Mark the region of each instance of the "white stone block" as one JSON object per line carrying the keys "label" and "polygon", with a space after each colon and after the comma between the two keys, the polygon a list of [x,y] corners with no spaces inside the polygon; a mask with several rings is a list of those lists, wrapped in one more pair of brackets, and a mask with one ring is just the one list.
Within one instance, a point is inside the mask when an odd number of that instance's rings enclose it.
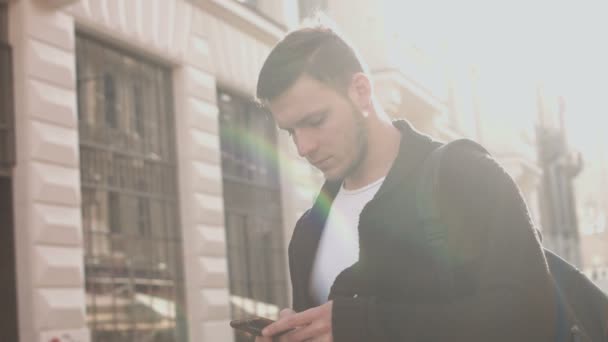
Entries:
{"label": "white stone block", "polygon": [[35,254],[34,263],[35,271],[34,285],[42,287],[55,287],[59,286],[68,287],[75,287],[84,285],[84,256],[82,248],[77,248],[58,246],[34,246]]}
{"label": "white stone block", "polygon": [[201,255],[214,256],[226,256],[226,232],[221,226],[199,225],[195,228],[196,234],[195,238],[197,241],[196,253]]}
{"label": "white stone block", "polygon": [[67,51],[74,51],[74,30],[74,22],[72,17],[60,11],[50,11],[40,8],[37,6],[32,6],[32,13],[31,20],[27,20],[28,26],[27,30],[30,36],[35,38],[40,41],[47,43]]}
{"label": "white stone block", "polygon": [[36,307],[35,314],[38,317],[36,329],[43,330],[76,329],[82,328],[86,324],[85,319],[85,297],[83,288],[66,289],[59,288],[55,289],[39,289],[35,290],[34,301]]}
{"label": "white stone block", "polygon": [[215,134],[210,134],[210,133],[195,129],[191,129],[191,137],[194,144],[200,147],[220,151],[220,145],[219,136]]}
{"label": "white stone block", "polygon": [[192,97],[187,100],[188,108],[189,126],[210,133],[217,135],[219,134],[219,109],[215,104]]}
{"label": "white stone block", "polygon": [[190,132],[190,140],[186,144],[190,150],[190,157],[199,160],[217,164],[220,164],[220,147],[219,136],[195,129],[191,129]]}
{"label": "white stone block", "polygon": [[69,206],[80,206],[80,198],[81,194],[79,169],[60,166],[34,162],[31,167],[32,199],[43,202],[61,204]]}
{"label": "white stone block", "polygon": [[225,319],[230,317],[229,302],[229,294],[228,289],[205,289],[201,291],[203,318],[209,320],[220,320]]}
{"label": "white stone block", "polygon": [[205,37],[196,34],[192,34],[189,39],[189,47],[186,61],[191,64],[202,70],[206,70],[210,71],[214,70],[212,57],[211,56],[209,43]]}
{"label": "white stone block", "polygon": [[81,213],[80,207],[53,206],[45,204],[36,203],[33,205],[32,218],[32,229],[34,242],[40,243],[78,246],[82,245],[82,236]]}
{"label": "white stone block", "polygon": [[219,196],[210,195],[201,193],[195,193],[194,195],[195,199],[195,203],[197,203],[199,208],[203,210],[216,211],[220,212],[223,211],[223,198]]}
{"label": "white stone block", "polygon": [[30,145],[32,157],[37,160],[46,161],[74,167],[79,167],[79,148],[77,132],[75,129],[34,121],[32,121],[32,132],[31,137],[32,141]]}
{"label": "white stone block", "polygon": [[30,76],[47,81],[56,85],[60,85],[66,88],[72,90],[76,89],[76,76],[75,59],[74,54],[45,43],[41,43],[35,40],[30,40],[27,58],[29,62],[29,66],[28,71]]}
{"label": "white stone block", "polygon": [[215,101],[216,93],[216,85],[214,76],[197,68],[193,67],[186,67],[185,72],[187,80],[186,93],[197,98],[213,102]]}
{"label": "white stone block", "polygon": [[227,262],[226,258],[222,257],[199,257],[199,264],[201,275],[202,285],[206,287],[211,287],[215,288],[228,287],[228,277]]}
{"label": "white stone block", "polygon": [[221,321],[208,321],[203,323],[203,341],[211,341],[234,342],[234,333],[231,327],[230,328],[229,320],[223,320]]}
{"label": "white stone block", "polygon": [[193,34],[190,37],[190,41],[191,53],[194,53],[193,54],[201,57],[205,57],[210,55],[210,49],[209,44],[204,36]]}
{"label": "white stone block", "polygon": [[77,127],[76,95],[75,91],[71,91],[63,89],[57,87],[40,81],[30,80],[28,89],[29,103],[29,114],[33,117],[48,122],[50,122],[67,127]]}
{"label": "white stone block", "polygon": [[194,184],[193,185],[196,190],[204,191],[206,193],[217,195],[221,195],[222,189],[222,174],[221,169],[219,165],[198,161],[194,161],[192,165],[193,165],[193,175],[192,179]]}

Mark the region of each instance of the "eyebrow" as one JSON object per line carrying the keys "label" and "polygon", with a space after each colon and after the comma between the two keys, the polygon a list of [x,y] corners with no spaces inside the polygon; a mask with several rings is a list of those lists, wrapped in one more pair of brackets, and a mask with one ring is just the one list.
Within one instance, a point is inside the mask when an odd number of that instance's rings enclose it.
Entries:
{"label": "eyebrow", "polygon": [[[297,127],[303,125],[306,121],[311,119],[313,117],[325,114],[329,111],[329,107],[323,107],[323,108],[309,112],[305,114],[304,114],[303,118],[299,119],[294,125],[294,127]],[[279,126],[280,129],[287,130],[291,129],[292,128],[288,128]]]}

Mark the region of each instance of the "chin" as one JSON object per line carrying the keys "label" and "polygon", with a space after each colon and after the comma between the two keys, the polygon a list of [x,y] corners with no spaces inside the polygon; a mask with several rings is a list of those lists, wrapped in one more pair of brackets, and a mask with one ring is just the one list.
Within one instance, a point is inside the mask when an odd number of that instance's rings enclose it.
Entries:
{"label": "chin", "polygon": [[334,170],[330,170],[322,171],[323,174],[325,179],[329,181],[335,181],[340,180],[344,178],[344,174],[338,170],[332,169]]}

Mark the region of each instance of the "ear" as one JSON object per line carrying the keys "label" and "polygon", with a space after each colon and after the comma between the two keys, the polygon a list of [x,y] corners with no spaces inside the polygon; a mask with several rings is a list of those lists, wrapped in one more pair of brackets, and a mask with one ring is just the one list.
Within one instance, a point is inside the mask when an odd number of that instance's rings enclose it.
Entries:
{"label": "ear", "polygon": [[372,108],[372,97],[373,89],[371,81],[368,75],[362,72],[358,72],[353,75],[348,89],[348,94],[351,100],[356,107],[363,112],[369,112]]}

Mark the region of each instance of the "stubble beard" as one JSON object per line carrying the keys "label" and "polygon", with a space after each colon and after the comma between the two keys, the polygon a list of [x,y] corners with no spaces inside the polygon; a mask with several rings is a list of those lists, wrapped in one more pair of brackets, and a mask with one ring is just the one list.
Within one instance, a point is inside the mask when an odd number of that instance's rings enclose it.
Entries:
{"label": "stubble beard", "polygon": [[345,172],[342,176],[343,179],[354,174],[360,167],[367,156],[368,150],[368,138],[367,131],[365,128],[365,119],[363,113],[354,108],[353,109],[353,116],[355,120],[355,150],[356,156]]}

